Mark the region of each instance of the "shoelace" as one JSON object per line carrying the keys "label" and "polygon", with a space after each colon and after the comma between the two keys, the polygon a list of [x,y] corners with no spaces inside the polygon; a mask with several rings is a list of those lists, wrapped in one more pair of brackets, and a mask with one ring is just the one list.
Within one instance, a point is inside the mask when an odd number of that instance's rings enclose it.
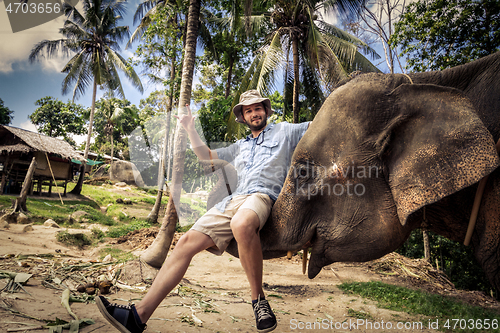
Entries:
{"label": "shoelace", "polygon": [[113,307],[125,309],[131,310],[131,306],[130,302],[128,305],[126,305],[115,303],[111,303],[107,306],[109,307]]}
{"label": "shoelace", "polygon": [[[260,301],[260,298],[259,300],[256,304],[256,311],[259,319],[262,320],[269,317],[270,319],[271,317],[270,310],[266,303],[268,303],[264,300],[265,301]],[[263,303],[261,307],[261,302]]]}

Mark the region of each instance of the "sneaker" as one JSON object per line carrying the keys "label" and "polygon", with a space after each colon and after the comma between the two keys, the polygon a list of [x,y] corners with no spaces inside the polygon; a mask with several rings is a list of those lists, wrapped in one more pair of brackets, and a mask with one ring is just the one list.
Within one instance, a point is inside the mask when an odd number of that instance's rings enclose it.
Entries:
{"label": "sneaker", "polygon": [[258,331],[262,333],[269,332],[273,330],[277,327],[277,323],[276,318],[267,300],[260,300],[260,294],[257,303],[252,304],[256,320],[256,326]]}
{"label": "sneaker", "polygon": [[125,305],[121,305],[114,303],[110,303],[104,296],[100,296],[95,300],[99,310],[106,320],[122,333],[141,333],[146,329],[146,324],[142,323],[138,314],[133,304]]}

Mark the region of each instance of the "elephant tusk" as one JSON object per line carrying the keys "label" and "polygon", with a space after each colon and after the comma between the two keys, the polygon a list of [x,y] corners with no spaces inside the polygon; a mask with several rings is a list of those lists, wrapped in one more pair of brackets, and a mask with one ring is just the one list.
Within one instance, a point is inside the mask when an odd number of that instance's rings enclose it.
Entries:
{"label": "elephant tusk", "polygon": [[287,254],[287,259],[291,260],[290,259],[292,258],[293,254],[293,252],[292,251],[288,251]]}
{"label": "elephant tusk", "polygon": [[305,274],[307,266],[308,254],[308,248],[307,248],[303,250],[302,265],[302,273]]}

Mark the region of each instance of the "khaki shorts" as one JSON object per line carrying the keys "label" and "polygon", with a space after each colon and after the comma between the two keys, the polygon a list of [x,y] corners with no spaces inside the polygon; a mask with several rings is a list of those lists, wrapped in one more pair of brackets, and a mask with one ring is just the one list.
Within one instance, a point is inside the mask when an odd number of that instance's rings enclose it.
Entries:
{"label": "khaki shorts", "polygon": [[201,232],[209,236],[214,242],[216,246],[207,249],[208,251],[221,256],[232,239],[233,235],[230,225],[231,220],[239,209],[250,209],[258,215],[260,222],[260,231],[266,222],[271,210],[273,202],[268,195],[260,193],[253,193],[251,194],[234,196],[227,206],[223,213],[213,207],[194,224],[191,229]]}

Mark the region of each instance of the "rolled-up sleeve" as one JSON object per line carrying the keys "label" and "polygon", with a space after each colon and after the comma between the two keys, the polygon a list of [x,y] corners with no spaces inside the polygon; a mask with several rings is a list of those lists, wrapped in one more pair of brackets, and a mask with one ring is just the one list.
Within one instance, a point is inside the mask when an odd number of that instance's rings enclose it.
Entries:
{"label": "rolled-up sleeve", "polygon": [[305,133],[310,123],[311,122],[303,122],[305,123],[295,124],[289,124],[289,126],[287,126],[289,142],[290,142],[290,147],[292,151],[295,149],[298,143],[302,137]]}
{"label": "rolled-up sleeve", "polygon": [[237,143],[234,143],[227,147],[215,149],[216,153],[217,153],[218,159],[224,160],[230,163],[233,163],[237,155],[239,149]]}

